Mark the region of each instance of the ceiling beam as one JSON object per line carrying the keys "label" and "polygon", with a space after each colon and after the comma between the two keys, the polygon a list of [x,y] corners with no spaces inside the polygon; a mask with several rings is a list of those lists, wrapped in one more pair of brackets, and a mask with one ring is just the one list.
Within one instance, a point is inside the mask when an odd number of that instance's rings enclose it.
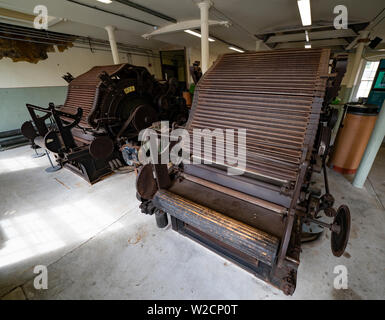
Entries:
{"label": "ceiling beam", "polygon": [[[292,26],[282,27],[274,29],[270,29],[266,30],[262,33],[255,34],[259,39],[266,35],[271,36],[280,33],[286,34],[293,33],[293,34],[303,32],[306,30],[309,32],[335,30],[333,24],[324,22],[314,22],[310,27],[296,26]],[[354,23],[348,24],[348,29],[353,30],[357,35],[359,30],[363,30],[370,22],[366,22],[364,23]]]}
{"label": "ceiling beam", "polygon": [[[152,32],[147,34],[143,34],[142,37],[146,39],[149,39],[155,36],[169,33],[182,31],[188,29],[193,29],[200,28],[201,24],[201,23],[200,19],[195,19],[191,20],[181,21],[174,24],[170,24],[163,27],[157,29]],[[227,21],[209,20],[208,22],[209,26],[218,25],[222,25],[227,27],[231,24]]]}
{"label": "ceiling beam", "polygon": [[[346,40],[341,38],[342,39],[337,39],[317,40],[313,41],[311,40],[310,42],[313,48],[323,47],[338,46],[345,46],[349,43]],[[300,41],[298,42],[294,42],[278,43],[274,48],[274,49],[293,48],[303,48],[304,46],[305,41]]]}
{"label": "ceiling beam", "polygon": [[146,7],[128,0],[116,0],[114,1],[128,6],[157,17],[170,22],[175,23],[178,21],[174,18],[168,16],[159,12]]}
{"label": "ceiling beam", "polygon": [[[0,18],[13,23],[17,25],[28,26],[26,27],[31,27],[36,16],[18,11],[13,10],[4,8],[0,8]],[[48,16],[48,27],[51,27],[63,21],[64,21],[64,19],[51,16]]]}
{"label": "ceiling beam", "polygon": [[125,15],[120,13],[115,12],[108,10],[95,6],[87,4],[74,0],[66,0],[66,1],[82,6],[93,9],[99,11],[117,16],[140,23],[150,26],[154,28],[157,27],[157,26],[151,23],[149,23],[145,21],[131,17]]}
{"label": "ceiling beam", "polygon": [[35,18],[35,16],[30,14],[28,14],[21,12],[4,8],[0,8],[0,16],[1,16],[13,19],[28,21],[33,22]]}
{"label": "ceiling beam", "polygon": [[[366,27],[363,31],[367,31],[370,33],[374,27],[375,28],[378,24],[382,23],[385,17],[385,7]],[[358,42],[361,38],[361,35],[358,35],[350,44],[345,47],[345,51],[346,49],[347,51],[353,49]]]}
{"label": "ceiling beam", "polygon": [[[311,30],[308,30],[310,40],[317,40],[330,39],[350,37],[356,37],[357,33],[350,29],[333,29],[335,30],[316,31],[312,32]],[[267,39],[266,43],[274,43],[285,42],[300,41],[305,39],[305,31],[300,31],[302,32],[289,34],[277,35],[272,36]]]}

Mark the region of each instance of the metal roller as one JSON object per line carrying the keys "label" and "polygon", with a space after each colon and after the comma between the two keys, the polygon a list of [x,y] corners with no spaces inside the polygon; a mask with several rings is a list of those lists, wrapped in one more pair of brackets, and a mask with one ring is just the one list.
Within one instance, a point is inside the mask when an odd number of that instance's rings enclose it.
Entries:
{"label": "metal roller", "polygon": [[278,249],[278,239],[263,232],[234,220],[206,207],[196,204],[168,191],[161,190],[156,193],[153,201],[155,205],[171,215],[195,227],[199,228],[213,237],[231,245],[242,252],[249,255],[258,260],[270,265],[273,263]]}

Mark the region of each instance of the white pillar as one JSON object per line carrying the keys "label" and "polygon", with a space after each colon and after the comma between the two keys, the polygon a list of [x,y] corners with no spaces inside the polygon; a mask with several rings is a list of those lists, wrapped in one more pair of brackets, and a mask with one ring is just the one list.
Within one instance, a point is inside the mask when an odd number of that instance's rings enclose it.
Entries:
{"label": "white pillar", "polygon": [[256,51],[260,51],[261,50],[261,46],[262,40],[256,40]]}
{"label": "white pillar", "polygon": [[352,96],[354,90],[352,90],[353,86],[356,84],[357,78],[360,73],[360,66],[362,66],[362,54],[365,46],[365,42],[360,40],[366,39],[368,36],[369,31],[361,31],[360,33],[360,37],[356,50],[350,76],[347,83],[347,90],[349,90],[349,101],[351,101],[353,97]]}
{"label": "white pillar", "polygon": [[120,59],[119,55],[116,41],[115,36],[115,30],[116,28],[110,25],[109,25],[104,28],[107,30],[111,49],[113,58],[114,64],[120,64]]}
{"label": "white pillar", "polygon": [[212,2],[208,0],[204,0],[204,1],[198,3],[199,9],[200,7],[201,27],[201,65],[201,69],[203,74],[206,72],[209,67],[209,27],[208,21],[209,17],[209,8],[211,7],[212,3]]}
{"label": "white pillar", "polygon": [[374,161],[385,136],[385,100],[376,121],[376,123],[372,133],[364,154],[362,158],[358,169],[353,181],[353,185],[358,188],[362,188],[372,167]]}

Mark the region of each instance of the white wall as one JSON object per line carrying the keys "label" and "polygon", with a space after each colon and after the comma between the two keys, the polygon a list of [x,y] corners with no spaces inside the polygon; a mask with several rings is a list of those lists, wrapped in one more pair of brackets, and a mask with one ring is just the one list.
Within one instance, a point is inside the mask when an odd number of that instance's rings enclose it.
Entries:
{"label": "white wall", "polygon": [[161,70],[160,57],[158,57],[159,53],[156,53],[157,57],[149,57],[140,55],[130,54],[121,54],[121,62],[124,63],[129,63],[133,65],[146,67],[149,72],[154,75],[156,79],[162,79],[162,74]]}
{"label": "white wall", "polygon": [[[75,77],[89,70],[91,67],[99,65],[108,65],[113,64],[112,56],[110,52],[106,51],[98,51],[92,52],[88,49],[75,48],[71,48],[62,52],[48,53],[48,59],[41,61],[36,64],[25,62],[14,62],[9,58],[4,58],[0,60],[0,88],[44,87],[51,86],[64,86],[68,84],[60,77],[69,71]],[[130,54],[131,58],[122,53],[121,58],[122,63],[127,62],[146,67],[150,73],[155,74],[157,78],[161,76],[160,60],[156,58],[141,56]],[[151,63],[151,68],[147,65]]]}
{"label": "white wall", "polygon": [[[8,58],[4,58],[0,60],[0,132],[20,128],[23,122],[30,119],[30,117],[25,106],[27,103],[47,107],[49,102],[57,104],[63,104],[67,93],[67,82],[61,77],[69,71],[75,77],[98,65],[109,65],[113,64],[112,55],[110,51],[98,51],[92,52],[88,49],[75,48],[71,48],[62,52],[48,53],[48,59],[41,61],[36,64],[25,62],[14,62]],[[160,58],[143,56],[122,53],[120,56],[122,63],[129,63],[147,68],[151,74],[155,74],[156,78],[161,78],[161,73]]]}

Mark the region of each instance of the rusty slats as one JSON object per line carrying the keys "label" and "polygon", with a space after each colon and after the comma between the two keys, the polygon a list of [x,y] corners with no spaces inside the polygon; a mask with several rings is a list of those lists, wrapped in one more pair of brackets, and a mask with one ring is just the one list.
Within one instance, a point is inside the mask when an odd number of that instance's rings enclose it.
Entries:
{"label": "rusty slats", "polygon": [[155,195],[153,201],[155,205],[171,215],[200,230],[250,256],[271,266],[274,262],[278,250],[279,242],[278,238],[256,229],[246,224],[224,215],[209,208],[198,204],[183,197],[177,195],[169,191],[163,190],[159,190]]}
{"label": "rusty slats", "polygon": [[200,81],[196,89],[191,115],[187,127],[190,133],[195,129],[228,129],[246,128],[247,132],[247,172],[263,175],[282,181],[296,181],[299,166],[304,156],[303,151],[309,150],[314,140],[326,85],[330,52],[328,49],[296,50],[278,50],[270,52],[262,52],[238,54],[226,54],[219,58]]}
{"label": "rusty slats", "polygon": [[82,119],[80,125],[84,127],[89,127],[88,118],[91,113],[94,109],[98,100],[98,89],[101,82],[99,75],[103,72],[107,72],[111,76],[118,72],[125,64],[119,64],[121,65],[99,66],[94,67],[87,72],[77,77],[69,84],[67,96],[64,106],[62,108],[63,111],[75,114],[78,107],[83,109]]}

